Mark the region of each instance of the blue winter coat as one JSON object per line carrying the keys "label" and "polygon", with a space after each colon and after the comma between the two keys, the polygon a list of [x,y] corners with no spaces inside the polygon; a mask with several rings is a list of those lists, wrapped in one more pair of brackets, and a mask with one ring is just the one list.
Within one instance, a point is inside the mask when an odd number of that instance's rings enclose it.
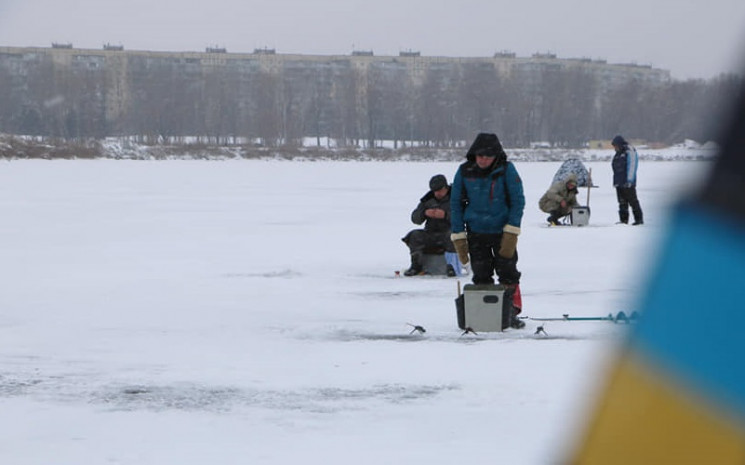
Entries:
{"label": "blue winter coat", "polygon": [[453,234],[465,231],[490,234],[501,234],[506,224],[520,228],[525,202],[521,178],[512,162],[505,162],[494,168],[483,170],[473,161],[468,161],[460,165],[455,175],[451,190],[451,229]]}
{"label": "blue winter coat", "polygon": [[614,187],[635,187],[637,179],[638,157],[637,151],[633,146],[625,145],[621,150],[617,150],[612,160],[613,178],[613,183]]}

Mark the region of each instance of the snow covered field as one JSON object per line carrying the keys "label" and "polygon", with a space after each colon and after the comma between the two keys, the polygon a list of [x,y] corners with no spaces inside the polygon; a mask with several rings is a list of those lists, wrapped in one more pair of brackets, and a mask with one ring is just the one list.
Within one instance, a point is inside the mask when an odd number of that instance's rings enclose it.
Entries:
{"label": "snow covered field", "polygon": [[[394,277],[408,265],[408,251],[400,239],[412,227],[408,217],[433,174],[444,173],[451,181],[458,163],[203,161],[12,161],[0,165],[0,463],[7,464],[374,464],[553,464],[566,456],[603,381],[604,368],[628,326],[606,322],[550,322],[543,325],[548,335],[534,334],[539,322],[529,320],[524,330],[461,336],[455,317],[456,282],[468,283],[469,277]],[[666,224],[667,207],[708,169],[709,162],[641,162],[638,193],[645,213],[645,226],[615,225],[617,209],[609,162],[587,163],[599,188],[591,190],[591,225],[581,228],[547,228],[537,204],[560,162],[516,163],[525,186],[527,204],[519,246],[525,316],[598,316],[633,310]],[[408,323],[425,326],[427,333],[411,335]]]}

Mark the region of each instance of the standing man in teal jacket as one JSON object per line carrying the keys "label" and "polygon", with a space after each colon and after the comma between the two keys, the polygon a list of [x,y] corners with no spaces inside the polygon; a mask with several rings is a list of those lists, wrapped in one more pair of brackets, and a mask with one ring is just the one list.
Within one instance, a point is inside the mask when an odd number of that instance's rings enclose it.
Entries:
{"label": "standing man in teal jacket", "polygon": [[516,311],[512,318],[511,327],[522,328],[525,324],[515,316],[520,310],[521,304],[519,291],[520,273],[516,266],[518,259],[516,248],[525,202],[521,179],[514,165],[506,160],[506,155],[496,134],[480,132],[466,154],[467,161],[458,167],[451,189],[451,238],[462,263],[467,264],[470,258],[474,284],[493,284],[495,271],[500,284],[514,290]]}

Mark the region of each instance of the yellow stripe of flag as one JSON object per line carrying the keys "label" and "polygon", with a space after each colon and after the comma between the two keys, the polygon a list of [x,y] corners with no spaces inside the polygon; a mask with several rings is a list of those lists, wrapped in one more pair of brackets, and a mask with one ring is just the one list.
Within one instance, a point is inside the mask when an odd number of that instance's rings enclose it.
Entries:
{"label": "yellow stripe of flag", "polygon": [[677,381],[668,373],[663,376],[659,367],[654,367],[648,360],[627,352],[625,358],[618,363],[590,427],[586,441],[573,463],[580,465],[634,465],[653,464],[702,465],[706,464],[729,465],[745,465],[745,425],[740,424],[720,408],[712,405],[696,394],[682,390],[683,383]]}

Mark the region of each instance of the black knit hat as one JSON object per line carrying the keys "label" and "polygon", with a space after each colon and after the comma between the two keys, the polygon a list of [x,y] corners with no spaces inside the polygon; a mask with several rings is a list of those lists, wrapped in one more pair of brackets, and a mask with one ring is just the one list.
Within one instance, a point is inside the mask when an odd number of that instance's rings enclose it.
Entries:
{"label": "black knit hat", "polygon": [[435,191],[439,190],[448,185],[447,180],[445,176],[441,174],[437,174],[431,178],[429,182],[429,186],[431,191]]}
{"label": "black knit hat", "polygon": [[493,156],[499,159],[500,162],[506,159],[506,155],[500,142],[496,134],[490,133],[479,133],[470,147],[466,155],[467,159],[471,161],[475,160],[476,155],[482,155]]}
{"label": "black knit hat", "polygon": [[628,142],[620,135],[616,135],[612,140],[611,144],[614,146],[622,147],[628,145]]}

